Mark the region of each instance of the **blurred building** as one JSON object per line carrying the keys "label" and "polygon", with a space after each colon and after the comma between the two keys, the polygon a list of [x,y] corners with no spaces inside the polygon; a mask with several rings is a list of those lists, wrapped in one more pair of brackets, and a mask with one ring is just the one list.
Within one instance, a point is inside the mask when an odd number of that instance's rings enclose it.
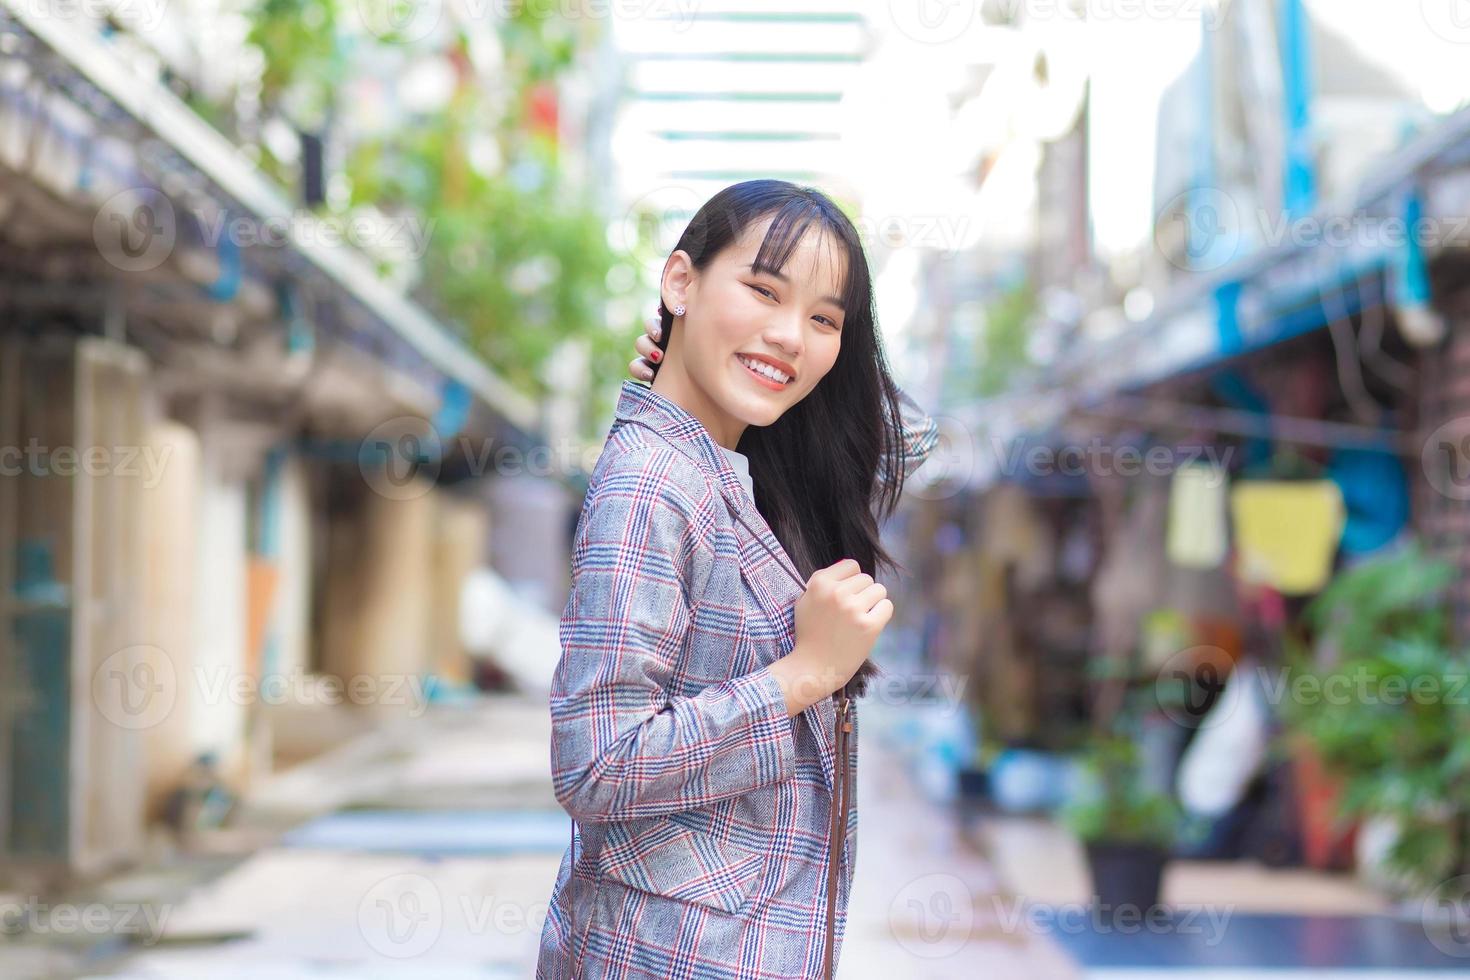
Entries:
{"label": "blurred building", "polygon": [[610,134],[610,150],[617,160],[617,203],[660,247],[657,257],[661,262],[699,205],[729,184],[761,176],[829,186],[844,172],[840,104],[867,56],[872,36],[860,3],[823,4],[821,11],[792,11],[764,5],[704,5],[684,11],[618,18],[614,36],[622,59],[615,70],[623,85],[623,98]]}
{"label": "blurred building", "polygon": [[457,615],[461,584],[487,560],[488,502],[465,478],[485,474],[486,446],[530,447],[540,415],[439,323],[382,278],[345,229],[287,197],[171,91],[167,79],[186,69],[209,85],[209,44],[140,50],[136,37],[109,24],[59,18],[22,3],[0,7],[0,448],[0,845],[0,863],[47,873],[94,873],[139,857],[147,821],[163,817],[180,788],[201,774],[238,793],[276,762],[320,748],[323,717],[349,704],[357,717],[422,710],[433,685],[468,681]]}
{"label": "blurred building", "polygon": [[[924,631],[931,663],[967,677],[988,744],[1073,751],[1121,709],[1125,688],[1148,690],[1153,677],[1208,648],[1227,657],[1219,670],[1245,655],[1280,664],[1282,623],[1339,571],[1416,536],[1467,569],[1464,364],[1470,339],[1470,242],[1461,220],[1470,201],[1470,110],[1436,117],[1364,47],[1336,35],[1294,0],[1240,1],[1202,29],[1199,55],[1164,98],[1159,116],[1153,242],[1134,262],[1104,269],[1087,238],[1086,122],[1046,143],[1040,165],[1036,251],[1027,258],[1035,302],[1022,314],[1028,350],[992,397],[956,397],[957,385],[945,385],[953,426],[907,530],[912,551],[927,553],[909,594],[940,598]],[[1318,496],[1271,541],[1315,573],[1310,583],[1270,579],[1285,595],[1284,614],[1239,601],[1239,569],[1269,560],[1249,534],[1250,493],[1274,480],[1299,481]],[[1165,721],[1153,729],[1157,778],[1168,786],[1192,728]],[[969,267],[935,295],[995,294],[995,280]],[[1470,635],[1470,593],[1455,586],[1455,617],[1460,639]],[[954,304],[937,307],[941,322],[965,335],[970,320]],[[1280,810],[1260,851],[1283,858]],[[975,370],[1007,351],[982,345],[964,362]],[[1328,502],[1341,498],[1342,526],[1333,531]],[[1266,513],[1288,514],[1286,499],[1273,499]],[[1202,472],[1214,482],[1206,489],[1188,481]],[[979,320],[995,324],[992,301]]]}

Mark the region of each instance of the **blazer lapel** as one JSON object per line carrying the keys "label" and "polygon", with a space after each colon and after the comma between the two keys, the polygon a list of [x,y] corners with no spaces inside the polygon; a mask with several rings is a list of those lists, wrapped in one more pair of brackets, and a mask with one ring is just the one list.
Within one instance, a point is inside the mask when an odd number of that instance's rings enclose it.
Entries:
{"label": "blazer lapel", "polygon": [[[755,538],[748,555],[746,541],[741,544],[741,574],[750,584],[760,606],[780,634],[782,651],[789,652],[795,643],[794,604],[805,589],[805,581],[756,507],[746,494],[737,474],[701,422],[682,408],[646,386],[630,380],[623,381],[615,418],[642,425],[659,434],[713,477],[731,515]],[[828,789],[835,788],[834,751],[836,702],[826,696],[800,713],[815,735]]]}
{"label": "blazer lapel", "polygon": [[[741,574],[750,585],[763,612],[775,626],[781,638],[781,653],[789,653],[795,644],[794,606],[805,589],[797,584],[801,577],[767,523],[754,507],[744,507],[740,512],[741,521],[756,539],[748,544],[742,543]],[[835,733],[835,704],[830,697],[823,697],[799,714],[812,729],[818,748],[823,774],[829,789],[835,788],[835,758],[833,748]]]}

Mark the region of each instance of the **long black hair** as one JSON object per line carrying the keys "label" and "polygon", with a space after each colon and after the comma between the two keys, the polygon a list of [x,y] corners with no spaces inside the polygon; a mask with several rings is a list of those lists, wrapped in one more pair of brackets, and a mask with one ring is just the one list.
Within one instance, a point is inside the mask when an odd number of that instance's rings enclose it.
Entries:
{"label": "long black hair", "polygon": [[[812,227],[845,248],[845,281],[841,291],[844,313],[839,353],[831,369],[807,396],[767,427],[747,425],[735,449],[749,457],[756,506],[804,577],[847,557],[857,561],[862,571],[878,579],[877,567],[902,568],[880,545],[879,524],[897,507],[904,479],[899,404],[877,331],[870,270],[858,233],[846,215],[821,191],[780,180],[759,179],[733,184],[714,195],[696,212],[674,248],[688,253],[695,268],[703,270],[753,222],[774,215],[754,261],[754,271],[768,273],[783,271],[792,252]],[[849,683],[856,694],[864,694],[868,678],[879,670],[866,659]],[[658,348],[666,351],[675,321],[670,311],[660,303],[661,333]]]}

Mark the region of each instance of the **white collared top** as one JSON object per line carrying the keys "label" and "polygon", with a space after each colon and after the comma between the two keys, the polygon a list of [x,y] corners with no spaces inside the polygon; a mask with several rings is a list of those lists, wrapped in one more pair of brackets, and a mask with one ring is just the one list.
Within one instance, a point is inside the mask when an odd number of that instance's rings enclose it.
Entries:
{"label": "white collared top", "polygon": [[752,501],[754,500],[752,479],[749,473],[749,466],[748,457],[744,454],[721,446],[719,447],[739,477],[741,482]]}

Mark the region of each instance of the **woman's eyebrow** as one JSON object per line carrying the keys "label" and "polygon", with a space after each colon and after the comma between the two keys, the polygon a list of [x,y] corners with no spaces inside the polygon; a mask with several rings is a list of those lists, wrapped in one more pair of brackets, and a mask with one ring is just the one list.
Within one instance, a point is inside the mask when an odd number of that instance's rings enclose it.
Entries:
{"label": "woman's eyebrow", "polygon": [[[791,279],[779,271],[767,270],[763,273],[785,284],[789,284]],[[845,306],[840,298],[832,295],[828,295],[820,298],[821,301],[830,303],[834,305],[845,312]],[[754,272],[759,271],[755,269],[754,262],[740,267]]]}

